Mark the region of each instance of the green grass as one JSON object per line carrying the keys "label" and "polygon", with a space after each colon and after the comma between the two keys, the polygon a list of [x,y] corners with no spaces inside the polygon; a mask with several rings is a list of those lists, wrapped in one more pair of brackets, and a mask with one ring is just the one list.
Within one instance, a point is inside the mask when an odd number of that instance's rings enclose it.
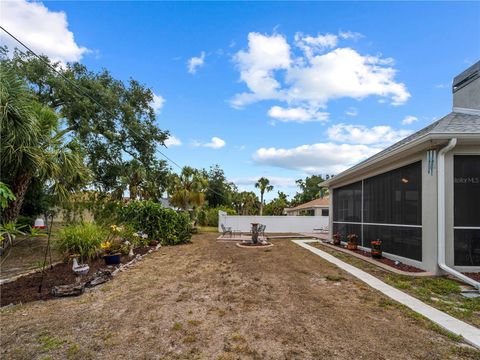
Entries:
{"label": "green grass", "polygon": [[178,331],[183,329],[183,324],[179,322],[175,322],[173,326],[172,327],[173,330]]}
{"label": "green grass", "polygon": [[[411,295],[426,303],[459,319],[467,322],[475,326],[480,327],[480,298],[465,298],[460,294],[461,290],[460,285],[457,281],[444,277],[418,277],[395,274],[387,271],[367,262],[344,253],[338,252],[320,245],[316,246],[344,261],[364,270],[386,282],[386,283]],[[380,307],[386,307],[390,304],[379,304]]]}
{"label": "green grass", "polygon": [[43,334],[38,337],[38,342],[40,345],[42,351],[49,351],[58,349],[62,347],[66,341],[62,339],[54,336],[51,336],[47,334]]}
{"label": "green grass", "polygon": [[217,227],[207,226],[197,226],[199,234],[200,233],[213,233],[218,232],[218,228]]}
{"label": "green grass", "polygon": [[325,279],[329,281],[338,282],[344,280],[346,280],[346,278],[339,275],[328,275],[324,278],[327,278]]}

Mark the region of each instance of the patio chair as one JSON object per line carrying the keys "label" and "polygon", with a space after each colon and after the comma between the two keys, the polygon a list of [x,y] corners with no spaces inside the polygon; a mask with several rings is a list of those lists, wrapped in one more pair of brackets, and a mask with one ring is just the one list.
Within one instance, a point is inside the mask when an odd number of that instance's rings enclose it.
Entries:
{"label": "patio chair", "polygon": [[265,233],[266,225],[260,224],[262,225],[259,225],[258,234],[264,237],[265,237]]}
{"label": "patio chair", "polygon": [[225,225],[223,224],[221,224],[222,234],[222,236],[225,236],[226,234],[230,234],[231,238],[233,236],[233,232],[231,227],[225,227]]}

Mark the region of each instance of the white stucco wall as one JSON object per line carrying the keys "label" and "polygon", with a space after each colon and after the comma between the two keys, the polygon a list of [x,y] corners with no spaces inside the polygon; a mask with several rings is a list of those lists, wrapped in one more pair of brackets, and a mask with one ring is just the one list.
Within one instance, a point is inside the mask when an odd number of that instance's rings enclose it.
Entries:
{"label": "white stucco wall", "polygon": [[251,223],[260,223],[266,225],[266,233],[287,233],[291,232],[295,233],[304,232],[312,232],[316,229],[328,227],[329,217],[317,216],[248,216],[228,215],[223,212],[219,212],[219,224],[218,229],[221,233],[221,224],[227,227],[244,232],[249,232],[251,229]]}

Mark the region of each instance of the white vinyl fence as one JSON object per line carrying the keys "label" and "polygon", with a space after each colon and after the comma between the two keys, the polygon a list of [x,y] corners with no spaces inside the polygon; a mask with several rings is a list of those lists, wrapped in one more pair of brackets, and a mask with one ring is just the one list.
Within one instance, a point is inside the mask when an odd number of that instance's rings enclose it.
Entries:
{"label": "white vinyl fence", "polygon": [[225,212],[219,211],[219,219],[218,232],[222,231],[221,227],[222,223],[226,227],[230,227],[234,230],[245,232],[249,232],[251,229],[251,223],[260,223],[266,225],[265,233],[285,233],[312,232],[316,229],[326,229],[328,226],[329,220],[328,216],[248,216],[228,215]]}

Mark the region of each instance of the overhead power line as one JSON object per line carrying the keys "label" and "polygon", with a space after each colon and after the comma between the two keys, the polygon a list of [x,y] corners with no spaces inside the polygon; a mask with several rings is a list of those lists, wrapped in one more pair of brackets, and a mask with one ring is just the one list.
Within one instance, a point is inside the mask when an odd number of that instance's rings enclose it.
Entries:
{"label": "overhead power line", "polygon": [[[101,103],[87,92],[87,91],[71,80],[59,71],[41,56],[35,52],[23,42],[10,32],[0,25],[0,29],[4,31],[8,35],[43,63],[60,76],[68,83],[77,91],[82,95],[87,97],[94,102],[99,106],[107,113],[115,118],[117,116],[114,114]],[[156,150],[159,154],[172,164],[182,170],[182,166],[159,150],[157,148]],[[136,135],[140,139],[146,142],[140,134],[134,130],[125,125],[127,129]],[[214,190],[209,187],[206,188],[215,194],[220,196],[226,199],[224,195]]]}
{"label": "overhead power line", "polygon": [[[117,116],[114,114],[96,99],[93,97],[86,91],[77,84],[72,81],[59,71],[47,61],[35,52],[23,42],[7,30],[2,26],[0,24],[0,29],[1,29],[12,38],[25,48],[33,55],[52,70],[60,76],[67,82],[75,88],[82,95],[87,97],[94,102],[104,110],[110,115],[115,118]],[[157,149],[157,150],[162,156],[180,169],[183,169],[179,164],[163,153]],[[126,126],[128,130],[135,134],[139,139],[144,140],[137,132],[127,126]]]}

